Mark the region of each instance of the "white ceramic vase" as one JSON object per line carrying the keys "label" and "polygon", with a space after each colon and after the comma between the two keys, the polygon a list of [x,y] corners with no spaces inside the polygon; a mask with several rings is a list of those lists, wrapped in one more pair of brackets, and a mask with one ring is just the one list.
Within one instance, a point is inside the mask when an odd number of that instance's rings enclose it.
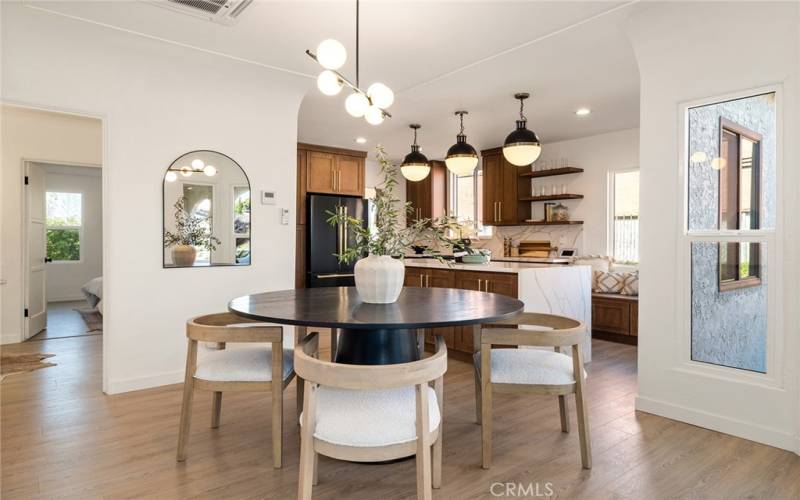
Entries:
{"label": "white ceramic vase", "polygon": [[405,272],[405,267],[402,261],[388,256],[379,256],[371,255],[357,261],[354,268],[356,288],[361,299],[364,303],[381,304],[393,303],[398,299],[403,287]]}

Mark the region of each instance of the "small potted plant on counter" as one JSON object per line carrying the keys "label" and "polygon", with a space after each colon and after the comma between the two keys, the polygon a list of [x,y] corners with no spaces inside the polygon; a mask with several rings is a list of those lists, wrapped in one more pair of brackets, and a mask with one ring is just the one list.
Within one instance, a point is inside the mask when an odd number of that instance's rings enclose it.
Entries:
{"label": "small potted plant on counter", "polygon": [[[404,283],[405,269],[402,258],[416,245],[437,246],[450,246],[447,234],[455,225],[454,219],[447,217],[417,220],[412,224],[402,227],[399,215],[404,214],[409,217],[414,213],[410,201],[403,204],[395,197],[394,190],[398,182],[399,167],[389,161],[383,148],[378,145],[376,155],[384,182],[376,187],[373,201],[375,209],[375,222],[373,228],[365,227],[361,219],[350,217],[342,211],[328,212],[328,223],[335,225],[342,224],[353,237],[354,243],[347,246],[344,252],[336,255],[342,263],[356,262],[354,270],[356,289],[363,302],[377,304],[394,303],[399,296]],[[433,251],[432,257],[441,259],[440,253]]]}
{"label": "small potted plant on counter", "polygon": [[182,195],[174,205],[175,232],[164,230],[164,248],[172,247],[171,251],[173,264],[177,267],[190,267],[194,265],[198,247],[211,251],[216,250],[216,245],[221,244],[220,240],[212,235],[210,229],[211,217],[203,217],[185,210],[186,198]]}

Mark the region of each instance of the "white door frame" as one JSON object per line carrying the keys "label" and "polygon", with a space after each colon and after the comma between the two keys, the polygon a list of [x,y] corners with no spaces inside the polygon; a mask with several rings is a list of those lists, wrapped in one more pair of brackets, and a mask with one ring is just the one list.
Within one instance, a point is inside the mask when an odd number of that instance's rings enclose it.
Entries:
{"label": "white door frame", "polygon": [[[72,109],[61,107],[27,102],[8,100],[1,100],[2,104],[29,109],[54,113],[58,113],[99,120],[101,124],[102,162],[101,170],[102,224],[103,239],[102,248],[103,290],[103,308],[105,313],[111,310],[113,299],[109,297],[107,292],[111,278],[110,268],[111,260],[111,242],[109,237],[111,228],[111,208],[110,204],[111,172],[109,157],[109,118],[105,113]],[[107,393],[108,383],[108,353],[113,333],[113,327],[107,314],[103,314],[102,355],[102,390]],[[42,160],[30,158],[25,158],[23,162],[48,163],[57,163],[62,165],[89,166],[97,167],[98,165],[83,165],[72,162],[55,162],[51,160]],[[20,287],[24,301],[27,301],[26,277],[23,272],[23,277]],[[23,189],[21,214],[25,214],[24,205],[27,201],[27,195]],[[27,331],[27,320],[23,317],[21,336]],[[22,164],[22,177],[18,180],[24,187],[25,163]],[[23,243],[23,261],[27,259],[27,244]],[[27,228],[23,226],[23,233],[22,242],[27,241]],[[23,314],[23,310],[18,313]]]}

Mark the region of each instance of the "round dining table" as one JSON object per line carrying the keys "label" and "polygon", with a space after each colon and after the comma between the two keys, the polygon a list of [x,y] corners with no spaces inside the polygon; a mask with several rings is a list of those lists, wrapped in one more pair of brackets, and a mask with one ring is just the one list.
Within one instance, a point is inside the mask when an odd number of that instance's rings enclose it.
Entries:
{"label": "round dining table", "polygon": [[229,302],[229,310],[241,316],[266,322],[300,327],[301,337],[307,330],[316,327],[332,328],[338,333],[338,345],[331,348],[335,350],[335,362],[366,365],[396,364],[418,360],[420,355],[418,335],[423,329],[492,323],[511,318],[521,312],[524,306],[520,300],[499,294],[460,289],[404,287],[397,302],[389,304],[370,304],[362,301],[354,287],[322,287],[258,293],[235,298]]}

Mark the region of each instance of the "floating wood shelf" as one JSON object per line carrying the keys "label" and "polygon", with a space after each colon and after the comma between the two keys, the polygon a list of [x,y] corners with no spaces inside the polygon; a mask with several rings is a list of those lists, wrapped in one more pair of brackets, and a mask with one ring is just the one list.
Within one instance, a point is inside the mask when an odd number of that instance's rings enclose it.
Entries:
{"label": "floating wood shelf", "polygon": [[539,171],[535,171],[525,172],[518,175],[521,177],[526,177],[537,178],[571,174],[584,172],[584,169],[576,167],[565,167],[561,168]]}
{"label": "floating wood shelf", "polygon": [[584,198],[584,195],[576,194],[559,194],[557,195],[535,196],[524,197],[519,199],[519,201],[535,202],[540,201],[554,201],[559,200],[580,199]]}
{"label": "floating wood shelf", "polygon": [[568,221],[534,221],[512,222],[500,222],[488,223],[485,225],[494,226],[538,226],[561,225],[581,225],[585,222],[581,221],[570,220]]}

